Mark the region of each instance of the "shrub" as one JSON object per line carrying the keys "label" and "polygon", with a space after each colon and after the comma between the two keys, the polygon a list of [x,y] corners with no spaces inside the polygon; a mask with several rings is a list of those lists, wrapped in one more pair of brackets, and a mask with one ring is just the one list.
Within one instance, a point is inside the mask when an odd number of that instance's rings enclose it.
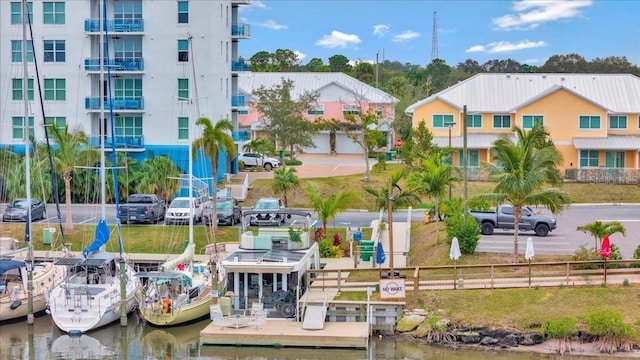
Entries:
{"label": "shrub", "polygon": [[488,201],[477,198],[472,199],[468,200],[468,209],[472,210],[483,211],[490,211],[492,208],[491,204]]}
{"label": "shrub", "polygon": [[318,243],[319,249],[320,257],[331,258],[337,258],[341,256],[341,252],[340,247],[336,246],[333,245],[331,240],[325,239],[326,240],[322,240]]}
{"label": "shrub", "polygon": [[[634,252],[633,259],[640,259],[640,245],[637,246]],[[640,263],[636,263],[632,264],[632,267],[636,268],[640,267]]]}
{"label": "shrub", "polygon": [[453,237],[457,237],[459,241],[461,253],[466,254],[474,254],[480,238],[480,228],[476,221],[469,216],[465,225],[461,198],[456,200],[447,201],[447,206],[445,214],[445,221],[447,236],[448,239],[452,239]]}
{"label": "shrub", "polygon": [[301,161],[297,159],[292,160],[290,159],[285,159],[284,162],[285,165],[290,166],[296,166],[304,164]]}
{"label": "shrub", "polygon": [[[577,261],[600,261],[604,259],[601,257],[599,249],[592,248],[588,248],[586,244],[582,244],[576,251],[572,257],[572,260]],[[611,244],[611,254],[608,260],[618,260],[622,259],[619,247],[615,244]],[[577,265],[574,267],[578,270],[603,269],[604,265],[598,264],[587,264],[585,265]],[[621,266],[618,264],[608,264],[606,268],[618,268]]]}
{"label": "shrub", "polygon": [[614,310],[598,308],[599,309],[593,309],[586,315],[585,319],[589,333],[599,337],[598,346],[600,352],[604,352],[611,353],[619,351],[630,351],[633,347],[633,331],[630,325],[624,323],[623,316]]}
{"label": "shrub", "polygon": [[553,339],[557,339],[557,344],[554,350],[563,355],[567,351],[572,352],[573,348],[571,344],[571,338],[575,336],[578,332],[577,324],[575,319],[571,317],[565,317],[558,320],[551,320],[546,323],[544,328],[545,336]]}

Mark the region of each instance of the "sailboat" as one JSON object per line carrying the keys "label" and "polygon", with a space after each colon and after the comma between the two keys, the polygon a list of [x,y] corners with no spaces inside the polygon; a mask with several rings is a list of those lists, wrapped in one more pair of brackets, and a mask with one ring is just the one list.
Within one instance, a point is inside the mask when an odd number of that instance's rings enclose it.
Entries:
{"label": "sailboat", "polygon": [[[0,256],[0,322],[25,318],[32,324],[34,314],[43,313],[47,307],[48,295],[52,288],[63,281],[66,275],[66,267],[54,265],[52,262],[34,263],[33,258],[33,248],[31,236],[31,207],[27,205],[27,218],[25,232],[25,240],[28,244],[28,253],[26,261],[15,260],[7,257],[24,249],[21,249],[3,254],[4,258]],[[25,141],[25,160],[27,204],[31,204],[31,173],[30,144],[27,118],[29,113],[27,90],[28,74],[26,50],[26,46],[22,45],[22,57],[23,67],[23,97],[25,104],[24,131]],[[27,13],[26,8],[27,2],[23,0],[22,5],[23,33],[23,44],[27,43],[26,29],[27,23],[26,19]]]}
{"label": "sailboat", "polygon": [[[137,303],[135,295],[141,286],[140,280],[136,278],[134,269],[126,263],[123,255],[119,224],[116,228],[118,236],[120,252],[119,256],[105,251],[105,246],[110,237],[110,230],[105,219],[105,186],[106,178],[105,173],[104,140],[102,143],[100,167],[101,181],[102,220],[99,221],[95,231],[95,239],[81,254],[73,258],[63,258],[56,264],[69,266],[69,273],[64,282],[52,289],[49,300],[49,310],[57,327],[70,334],[81,334],[110,324],[122,318],[126,319],[126,315],[135,310]],[[110,105],[109,112],[112,138],[115,135],[113,109]],[[113,104],[111,100],[111,77],[109,72],[108,81],[108,90],[109,104]],[[116,204],[115,209],[118,213],[118,185],[114,184]],[[113,163],[117,164],[115,146],[112,142]],[[106,14],[106,0],[103,0],[101,18]],[[104,56],[100,56],[102,78],[104,66]],[[105,44],[105,52],[108,53],[108,40]],[[100,22],[106,26],[103,30],[107,33],[106,22]],[[114,174],[114,183],[118,179]]]}

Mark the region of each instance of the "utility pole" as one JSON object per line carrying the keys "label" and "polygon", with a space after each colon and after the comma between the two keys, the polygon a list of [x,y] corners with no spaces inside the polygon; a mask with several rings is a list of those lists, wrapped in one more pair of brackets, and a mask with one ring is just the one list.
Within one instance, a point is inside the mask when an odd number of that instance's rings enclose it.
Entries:
{"label": "utility pole", "polygon": [[393,204],[394,198],[392,193],[393,189],[392,179],[389,177],[388,188],[388,222],[389,244],[389,255],[390,278],[395,278],[394,263],[393,235]]}
{"label": "utility pole", "polygon": [[[448,126],[448,145],[451,151],[452,141],[452,128],[455,124],[455,122],[449,122],[445,124]],[[451,184],[448,185],[449,195],[449,200],[453,199],[452,198],[452,191]],[[451,161],[453,158],[452,153],[450,156]],[[449,165],[453,166],[453,162]]]}
{"label": "utility pole", "polygon": [[467,136],[467,126],[466,122],[467,114],[467,105],[463,105],[463,124],[464,122],[463,131],[463,155],[464,159],[463,172],[463,195],[464,209],[464,213],[463,217],[465,226],[467,224],[468,214],[468,177],[467,173],[468,169]]}
{"label": "utility pole", "polygon": [[376,59],[375,76],[375,87],[378,88],[379,88],[379,73],[378,69],[379,59],[379,52],[377,52],[376,55]]}

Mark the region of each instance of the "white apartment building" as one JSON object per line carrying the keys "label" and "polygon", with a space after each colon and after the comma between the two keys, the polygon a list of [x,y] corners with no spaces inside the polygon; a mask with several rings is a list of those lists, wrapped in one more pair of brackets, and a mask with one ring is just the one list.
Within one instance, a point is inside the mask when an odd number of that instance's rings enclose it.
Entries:
{"label": "white apartment building", "polygon": [[[238,22],[239,6],[250,4],[250,0],[58,0],[26,2],[32,28],[27,28],[27,76],[30,132],[37,142],[44,141],[44,122],[52,123],[59,127],[80,128],[90,137],[92,147],[101,147],[103,138],[106,151],[111,151],[112,143],[118,152],[125,152],[140,162],[151,154],[170,156],[185,173],[188,168],[188,144],[202,134],[194,124],[198,117],[205,116],[213,122],[229,118],[237,128],[237,111],[246,107],[248,98],[238,94],[237,77],[240,72],[249,71],[249,66],[238,59],[238,40],[250,38],[250,26]],[[17,151],[24,150],[25,136],[25,103],[23,99],[24,66],[22,52],[23,40],[22,1],[1,0],[0,5],[0,147],[13,146]],[[211,177],[209,160],[199,158],[193,166],[194,176],[202,178]],[[224,154],[220,156],[218,173],[220,177],[236,165]],[[43,100],[43,111],[36,86],[36,61]],[[111,133],[109,119],[113,116],[115,136]],[[101,61],[101,42],[106,54]],[[104,17],[107,29],[100,26]]]}

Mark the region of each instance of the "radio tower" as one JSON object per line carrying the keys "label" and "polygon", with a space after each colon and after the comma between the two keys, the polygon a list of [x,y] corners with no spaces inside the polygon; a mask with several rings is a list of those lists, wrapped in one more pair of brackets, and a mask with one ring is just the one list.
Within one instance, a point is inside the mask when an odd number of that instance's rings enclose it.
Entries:
{"label": "radio tower", "polygon": [[437,24],[436,11],[434,11],[433,14],[433,24],[432,41],[431,60],[433,61],[434,59],[438,58],[438,49],[437,28]]}

